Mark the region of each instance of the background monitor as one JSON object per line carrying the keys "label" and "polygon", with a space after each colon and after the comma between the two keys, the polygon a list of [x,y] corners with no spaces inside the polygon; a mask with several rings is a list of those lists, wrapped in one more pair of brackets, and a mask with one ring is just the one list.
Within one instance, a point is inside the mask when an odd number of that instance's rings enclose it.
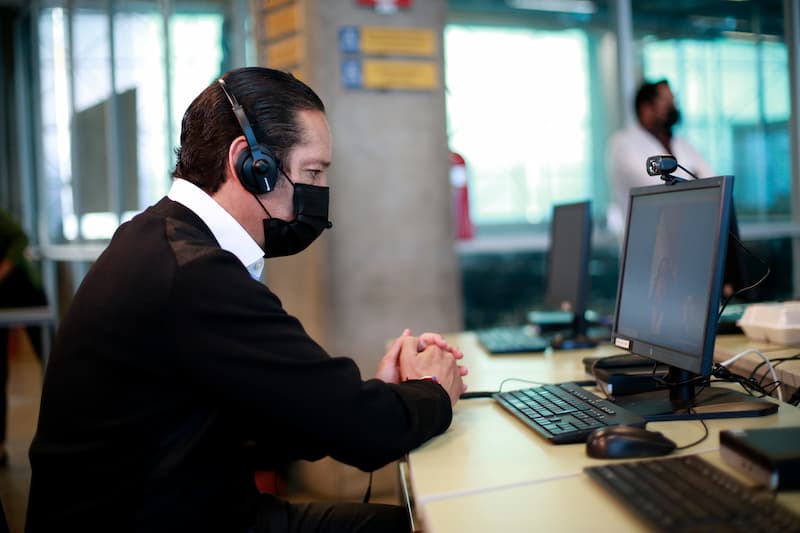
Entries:
{"label": "background monitor", "polygon": [[775,404],[758,400],[737,391],[708,387],[705,379],[711,374],[719,306],[725,268],[732,199],[733,176],[722,176],[693,181],[636,188],[631,190],[612,338],[616,346],[669,366],[669,393],[658,391],[617,398],[619,402],[650,419],[707,418],[760,415],[775,411]]}
{"label": "background monitor", "polygon": [[577,203],[554,205],[550,231],[550,241],[547,262],[547,273],[546,290],[544,303],[547,310],[567,313],[571,318],[570,330],[555,336],[553,342],[555,348],[577,348],[593,346],[595,343],[586,336],[587,325],[585,315],[589,290],[589,265],[591,250],[592,220],[591,213],[591,202],[586,201]]}

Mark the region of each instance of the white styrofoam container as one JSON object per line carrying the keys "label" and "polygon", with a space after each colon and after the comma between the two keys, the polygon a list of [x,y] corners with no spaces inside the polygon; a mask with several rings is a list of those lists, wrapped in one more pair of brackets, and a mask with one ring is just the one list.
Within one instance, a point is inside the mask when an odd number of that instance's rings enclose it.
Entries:
{"label": "white styrofoam container", "polygon": [[800,301],[790,301],[792,302],[756,304],[748,305],[741,318],[737,321],[737,325],[741,327],[747,337],[751,339],[784,345],[793,345],[800,344]]}

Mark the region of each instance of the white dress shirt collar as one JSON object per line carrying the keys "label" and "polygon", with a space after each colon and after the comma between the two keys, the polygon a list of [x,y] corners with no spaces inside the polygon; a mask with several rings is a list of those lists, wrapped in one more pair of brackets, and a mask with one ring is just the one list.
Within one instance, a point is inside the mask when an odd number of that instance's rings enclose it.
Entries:
{"label": "white dress shirt collar", "polygon": [[167,196],[172,200],[183,205],[195,213],[210,229],[221,248],[234,254],[242,263],[254,279],[260,280],[264,264],[264,252],[261,248],[246,231],[229,213],[204,191],[195,185],[183,179],[177,178],[173,183]]}

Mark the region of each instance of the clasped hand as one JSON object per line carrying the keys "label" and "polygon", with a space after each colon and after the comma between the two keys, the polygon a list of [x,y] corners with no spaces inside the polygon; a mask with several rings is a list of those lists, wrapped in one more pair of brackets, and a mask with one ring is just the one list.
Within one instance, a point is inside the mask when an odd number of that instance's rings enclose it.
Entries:
{"label": "clasped hand", "polygon": [[432,376],[444,387],[450,397],[452,406],[458,401],[460,394],[467,390],[462,378],[468,373],[467,368],[457,362],[463,358],[463,354],[457,347],[449,345],[440,334],[432,333],[424,333],[417,337],[412,336],[410,330],[406,329],[401,336],[394,341],[380,363],[376,377],[387,383],[399,383],[403,381]]}

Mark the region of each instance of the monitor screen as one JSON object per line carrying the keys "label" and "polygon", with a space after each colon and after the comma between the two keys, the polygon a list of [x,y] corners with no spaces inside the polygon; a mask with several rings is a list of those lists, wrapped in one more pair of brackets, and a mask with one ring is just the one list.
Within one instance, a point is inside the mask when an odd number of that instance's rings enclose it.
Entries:
{"label": "monitor screen", "polygon": [[550,240],[548,256],[545,304],[548,309],[565,311],[582,314],[585,310],[589,279],[588,268],[591,243],[591,232],[592,226],[590,202],[586,201],[578,203],[564,204],[554,206],[550,232]]}
{"label": "monitor screen", "polygon": [[717,317],[725,263],[733,178],[726,176],[668,185],[660,185],[638,188],[631,191],[625,242],[621,263],[613,339],[615,344],[632,352],[695,374],[708,375],[712,366]]}

